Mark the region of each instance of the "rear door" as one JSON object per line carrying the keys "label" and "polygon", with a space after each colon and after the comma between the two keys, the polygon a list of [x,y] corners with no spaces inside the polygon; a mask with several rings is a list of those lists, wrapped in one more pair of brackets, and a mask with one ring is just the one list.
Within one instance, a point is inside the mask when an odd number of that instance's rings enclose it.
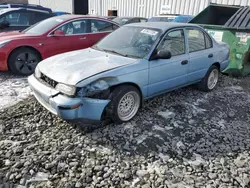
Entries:
{"label": "rear door", "polygon": [[213,52],[212,43],[211,39],[205,32],[198,28],[187,28],[186,31],[189,49],[189,57],[190,61],[188,71],[188,81],[190,82],[194,82],[199,80],[203,78],[205,75],[208,69],[215,60],[214,61],[214,56]]}

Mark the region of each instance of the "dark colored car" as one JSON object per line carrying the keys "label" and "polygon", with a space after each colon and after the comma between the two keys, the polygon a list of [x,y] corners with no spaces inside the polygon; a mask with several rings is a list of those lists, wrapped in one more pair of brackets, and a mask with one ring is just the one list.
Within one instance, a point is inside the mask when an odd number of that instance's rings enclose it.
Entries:
{"label": "dark colored car", "polygon": [[148,18],[148,22],[172,22],[187,23],[194,17],[190,15],[184,15],[174,14],[170,14],[168,15],[162,15],[153,17],[149,19]]}
{"label": "dark colored car", "polygon": [[37,10],[38,9],[20,8],[7,8],[9,9],[4,9],[0,10],[0,32],[12,31],[19,30],[23,30],[29,27],[34,24],[43,20],[49,18],[53,16],[49,11]]}
{"label": "dark colored car", "polygon": [[53,15],[58,16],[64,15],[67,14],[71,14],[71,13],[60,11],[53,11]]}
{"label": "dark colored car", "polygon": [[105,36],[120,27],[119,25],[111,21],[97,17],[73,15],[63,15],[61,16],[55,16],[42,21],[30,27],[23,31],[17,31],[2,33],[0,33],[0,70],[4,71],[6,70],[10,70],[14,73],[24,75],[29,75],[33,73],[37,64],[42,60],[55,55],[66,52],[87,48],[93,45]]}
{"label": "dark colored car", "polygon": [[116,18],[118,16],[106,16],[102,17],[105,18],[109,20],[112,20]]}
{"label": "dark colored car", "polygon": [[52,13],[52,10],[49,8],[44,7],[40,5],[30,4],[15,4],[1,3],[0,5],[0,9],[13,8],[26,8],[39,10],[44,11],[48,11],[46,12]]}
{"label": "dark colored car", "polygon": [[119,25],[123,25],[132,23],[147,22],[148,20],[147,18],[139,17],[117,17],[112,20],[113,21],[119,24]]}

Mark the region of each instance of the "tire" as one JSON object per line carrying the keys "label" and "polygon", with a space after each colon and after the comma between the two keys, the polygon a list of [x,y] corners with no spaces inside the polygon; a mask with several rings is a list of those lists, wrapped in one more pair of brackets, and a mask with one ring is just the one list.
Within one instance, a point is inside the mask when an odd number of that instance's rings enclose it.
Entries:
{"label": "tire", "polygon": [[[219,68],[217,66],[213,65],[212,65],[207,72],[205,76],[198,85],[198,88],[203,91],[208,92],[213,90],[217,85],[219,78]],[[214,79],[214,80],[211,79],[215,78]]]}
{"label": "tire", "polygon": [[26,76],[33,74],[35,70],[36,65],[41,61],[41,56],[34,50],[29,48],[23,47],[24,48],[19,48],[13,51],[9,58],[8,63],[10,70],[15,74]]}
{"label": "tire", "polygon": [[141,97],[140,93],[136,87],[129,85],[122,85],[124,86],[119,86],[114,89],[111,94],[110,99],[111,101],[108,106],[107,109],[108,116],[112,119],[114,123],[121,124],[121,123],[130,121],[137,113],[141,105]]}

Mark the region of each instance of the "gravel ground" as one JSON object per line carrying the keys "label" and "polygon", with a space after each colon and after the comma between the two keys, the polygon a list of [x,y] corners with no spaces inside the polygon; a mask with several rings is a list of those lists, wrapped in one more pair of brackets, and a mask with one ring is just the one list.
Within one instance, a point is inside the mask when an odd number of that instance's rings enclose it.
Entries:
{"label": "gravel ground", "polygon": [[133,121],[120,125],[107,123],[89,132],[84,132],[61,120],[45,110],[31,97],[11,107],[0,110],[0,175],[2,174],[1,182],[6,181],[21,185],[32,183],[34,187],[124,187],[159,188],[168,187],[173,188],[204,187],[209,188],[218,187],[222,188],[245,187],[250,187],[250,128],[249,124],[250,85],[250,77],[238,79],[223,76],[216,90],[207,94],[197,90],[193,87],[184,88],[161,96],[148,101]]}
{"label": "gravel ground", "polygon": [[2,109],[11,105],[13,105],[28,97],[31,92],[30,88],[28,87],[27,78],[19,76],[15,76],[12,74],[8,72],[0,72],[0,109]]}

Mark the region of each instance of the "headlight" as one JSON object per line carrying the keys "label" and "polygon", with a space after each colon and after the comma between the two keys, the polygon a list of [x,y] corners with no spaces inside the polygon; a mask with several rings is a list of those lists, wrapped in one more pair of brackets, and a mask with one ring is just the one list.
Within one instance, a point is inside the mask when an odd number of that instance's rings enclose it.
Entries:
{"label": "headlight", "polygon": [[41,73],[38,67],[38,65],[35,69],[35,76],[36,78],[40,78],[41,77]]}
{"label": "headlight", "polygon": [[61,92],[67,95],[72,96],[74,95],[76,91],[76,88],[77,87],[68,85],[60,83],[56,85],[56,89]]}
{"label": "headlight", "polygon": [[1,48],[10,42],[12,40],[8,40],[0,42],[0,48]]}

